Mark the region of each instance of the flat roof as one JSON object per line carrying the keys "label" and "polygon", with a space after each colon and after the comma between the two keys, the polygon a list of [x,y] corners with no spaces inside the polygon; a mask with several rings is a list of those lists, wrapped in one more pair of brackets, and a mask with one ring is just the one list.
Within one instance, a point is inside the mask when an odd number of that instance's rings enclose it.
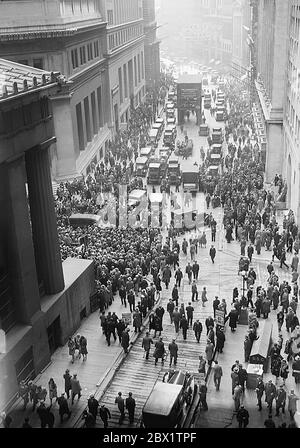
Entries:
{"label": "flat roof", "polygon": [[148,158],[145,156],[139,156],[138,158],[137,156],[136,163],[137,164],[144,164],[148,162]]}
{"label": "flat roof", "polygon": [[182,385],[177,385],[161,382],[157,382],[154,387],[145,404],[143,411],[145,413],[160,415],[164,416],[168,416],[182,388]]}
{"label": "flat roof", "polygon": [[177,81],[177,84],[197,84],[202,83],[202,76],[198,74],[182,74],[184,75],[180,75]]}

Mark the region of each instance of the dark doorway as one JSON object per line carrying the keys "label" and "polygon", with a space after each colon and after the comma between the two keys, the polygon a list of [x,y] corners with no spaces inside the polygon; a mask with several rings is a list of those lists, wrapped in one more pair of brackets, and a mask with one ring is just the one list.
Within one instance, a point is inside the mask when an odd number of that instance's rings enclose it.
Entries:
{"label": "dark doorway", "polygon": [[60,320],[60,316],[58,316],[47,329],[48,338],[48,342],[50,351],[51,356],[55,351],[61,344],[61,331]]}
{"label": "dark doorway", "polygon": [[84,320],[82,319],[86,318],[86,307],[85,307],[81,310],[80,315],[80,320]]}

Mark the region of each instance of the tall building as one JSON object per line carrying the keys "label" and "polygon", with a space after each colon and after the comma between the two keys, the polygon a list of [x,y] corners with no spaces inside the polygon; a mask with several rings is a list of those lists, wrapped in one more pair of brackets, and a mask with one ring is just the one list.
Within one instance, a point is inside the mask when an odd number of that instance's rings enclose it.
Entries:
{"label": "tall building", "polygon": [[150,89],[154,89],[159,85],[160,77],[160,47],[159,49],[160,42],[157,38],[156,34],[157,24],[155,14],[155,0],[143,0],[143,13],[144,23],[145,45],[145,69],[146,87]]}
{"label": "tall building", "polygon": [[93,261],[68,258],[62,264],[61,260],[50,171],[49,154],[56,139],[53,120],[53,102],[49,98],[67,92],[69,87],[58,73],[52,73],[5,60],[0,58],[0,205],[1,209],[0,220],[0,335],[1,339],[0,354],[0,409],[4,410],[16,395],[20,381],[34,378],[50,361],[50,357],[57,347],[64,344],[68,338],[78,328],[81,318],[90,313],[90,298],[94,290],[94,270]]}
{"label": "tall building", "polygon": [[67,92],[52,98],[57,141],[52,150],[52,173],[57,180],[78,176],[87,172],[92,162],[103,156],[107,142],[110,137],[109,121],[108,72],[106,68],[106,24],[101,12],[98,0],[30,0],[23,2],[14,0],[0,2],[0,57],[24,64],[47,70],[54,70],[63,73],[69,81],[72,81]]}
{"label": "tall building", "polygon": [[108,70],[109,84],[108,90],[109,100],[110,127],[113,134],[118,131],[121,124],[125,125],[129,117],[130,111],[130,106],[136,107],[143,102],[146,93],[145,82],[145,68],[144,33],[142,0],[100,0],[101,12],[107,24],[107,45],[106,57]]}
{"label": "tall building", "polygon": [[261,132],[266,134],[266,153],[265,178],[267,182],[272,182],[276,173],[280,173],[282,168],[283,160],[283,111],[285,99],[285,87],[288,43],[287,34],[289,3],[284,0],[262,0],[258,2],[257,0],[252,0],[252,16],[253,24],[252,31],[254,35],[252,38],[255,47],[253,57],[256,66],[255,69],[257,77],[255,81],[257,100],[262,117]]}
{"label": "tall building", "polygon": [[300,0],[293,0],[289,2],[289,10],[288,31],[287,35],[288,43],[288,60],[286,66],[286,72],[287,74],[286,81],[284,113],[283,125],[284,129],[283,141],[284,145],[283,154],[283,163],[280,172],[287,181],[287,208],[291,208],[294,212],[297,220],[297,224],[300,225],[300,156],[299,152],[300,138],[300,72],[299,51],[300,29]]}

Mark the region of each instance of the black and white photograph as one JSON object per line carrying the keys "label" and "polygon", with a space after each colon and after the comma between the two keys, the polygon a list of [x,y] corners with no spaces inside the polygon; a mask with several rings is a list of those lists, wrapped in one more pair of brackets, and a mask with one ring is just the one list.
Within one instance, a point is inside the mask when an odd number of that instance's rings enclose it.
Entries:
{"label": "black and white photograph", "polygon": [[[100,443],[135,446],[142,443],[199,445],[204,436],[217,437],[221,429],[294,429],[300,427],[300,276],[300,0],[0,0],[0,429],[42,428],[65,429],[67,438],[88,434]],[[22,441],[29,434],[17,432]]]}

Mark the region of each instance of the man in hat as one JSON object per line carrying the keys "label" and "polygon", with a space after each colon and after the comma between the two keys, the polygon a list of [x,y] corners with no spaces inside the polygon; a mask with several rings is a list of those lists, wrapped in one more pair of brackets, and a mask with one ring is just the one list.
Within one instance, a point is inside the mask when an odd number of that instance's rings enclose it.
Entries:
{"label": "man in hat", "polygon": [[240,409],[237,412],[237,420],[239,424],[239,428],[245,428],[248,426],[249,422],[249,412],[245,409],[244,405],[240,405]]}
{"label": "man in hat", "polygon": [[121,392],[118,392],[118,394],[115,400],[115,402],[117,405],[120,413],[119,424],[123,424],[122,423],[125,417],[125,411],[124,413],[125,407],[125,402]]}
{"label": "man in hat", "polygon": [[73,378],[71,380],[72,401],[72,404],[74,404],[74,399],[77,394],[79,400],[81,396],[81,391],[82,389],[79,381],[77,377],[77,374],[73,374]]}
{"label": "man in hat", "polygon": [[170,361],[170,368],[172,363],[174,360],[174,365],[175,367],[177,363],[178,351],[178,346],[176,343],[176,339],[172,339],[172,343],[169,344],[168,349],[169,347]]}
{"label": "man in hat", "polygon": [[221,379],[223,375],[222,367],[219,365],[217,360],[213,362],[215,365],[213,369],[214,373],[214,382],[216,389],[216,391],[219,391],[220,387]]}
{"label": "man in hat", "polygon": [[269,380],[265,385],[265,401],[267,404],[269,412],[269,417],[272,417],[272,405],[276,395],[276,387],[273,383],[272,380]]}
{"label": "man in hat", "polygon": [[104,428],[107,428],[108,426],[108,419],[112,418],[109,410],[105,405],[101,405],[99,411],[99,413],[100,417],[104,424]]}
{"label": "man in hat", "polygon": [[257,410],[261,411],[262,409],[262,398],[265,388],[265,386],[263,382],[262,377],[259,377],[257,383],[256,389],[255,389],[257,397],[258,403],[257,401],[257,406],[260,408]]}
{"label": "man in hat", "polygon": [[88,409],[90,413],[94,416],[95,419],[95,421],[97,416],[99,404],[98,400],[93,396],[95,395],[90,395],[89,399],[88,400]]}
{"label": "man in hat", "polygon": [[60,422],[63,423],[63,418],[66,413],[68,416],[69,419],[71,415],[71,411],[69,410],[67,398],[66,400],[65,395],[63,392],[57,401],[59,408]]}
{"label": "man in hat", "polygon": [[135,411],[136,403],[135,399],[132,396],[132,392],[129,392],[128,397],[125,401],[125,406],[128,411],[129,417],[129,421],[131,425],[134,421],[134,415]]}
{"label": "man in hat", "polygon": [[276,406],[276,416],[279,416],[279,412],[281,408],[284,415],[285,411],[286,397],[287,395],[283,385],[282,383],[279,388],[277,388],[275,400]]}

